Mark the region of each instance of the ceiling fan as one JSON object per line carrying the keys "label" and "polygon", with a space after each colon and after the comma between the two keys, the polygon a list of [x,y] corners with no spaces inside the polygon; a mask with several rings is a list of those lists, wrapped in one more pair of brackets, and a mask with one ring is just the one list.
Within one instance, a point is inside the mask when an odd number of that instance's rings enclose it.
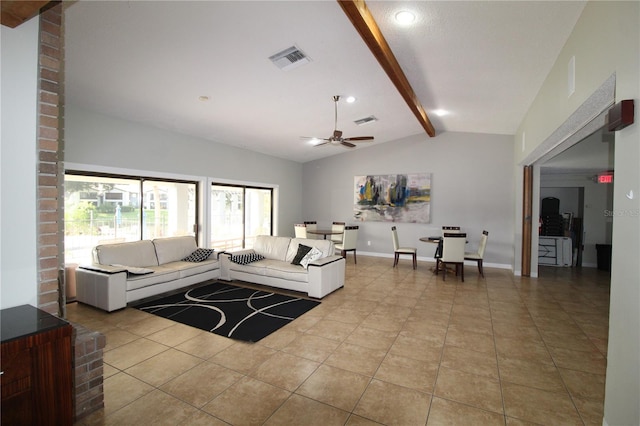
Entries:
{"label": "ceiling fan", "polygon": [[371,141],[375,138],[372,136],[364,136],[344,138],[342,136],[343,132],[337,129],[337,104],[340,98],[339,94],[332,97],[333,99],[335,108],[335,112],[334,129],[332,136],[327,138],[307,137],[301,137],[307,139],[313,139],[321,141],[314,146],[319,146],[327,144],[340,145],[351,148],[357,146],[351,142]]}

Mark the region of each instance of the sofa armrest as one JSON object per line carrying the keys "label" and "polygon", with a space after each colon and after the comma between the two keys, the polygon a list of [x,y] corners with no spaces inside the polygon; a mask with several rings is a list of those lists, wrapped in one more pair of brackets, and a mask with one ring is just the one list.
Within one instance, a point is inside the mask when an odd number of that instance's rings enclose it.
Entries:
{"label": "sofa armrest", "polygon": [[104,310],[109,312],[127,307],[126,306],[126,287],[127,273],[125,269],[116,267],[112,267],[105,265],[91,265],[96,267],[91,270],[86,267],[79,267],[76,271],[76,297],[78,301]]}
{"label": "sofa armrest", "polygon": [[321,298],[338,289],[344,286],[345,274],[345,260],[342,256],[332,255],[309,263],[308,268],[308,296],[315,298]]}

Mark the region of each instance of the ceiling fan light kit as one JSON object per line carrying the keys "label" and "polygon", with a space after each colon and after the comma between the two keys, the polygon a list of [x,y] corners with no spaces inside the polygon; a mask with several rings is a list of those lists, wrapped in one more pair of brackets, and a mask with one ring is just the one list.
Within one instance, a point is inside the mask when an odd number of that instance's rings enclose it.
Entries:
{"label": "ceiling fan light kit", "polygon": [[313,146],[321,146],[327,144],[337,145],[341,145],[349,148],[353,148],[357,146],[353,142],[371,141],[375,138],[372,136],[363,136],[344,138],[342,137],[343,133],[342,131],[337,129],[337,104],[340,99],[340,95],[333,96],[334,106],[334,130],[332,135],[328,138],[306,137],[302,137],[306,139],[311,139],[314,141],[319,141]]}

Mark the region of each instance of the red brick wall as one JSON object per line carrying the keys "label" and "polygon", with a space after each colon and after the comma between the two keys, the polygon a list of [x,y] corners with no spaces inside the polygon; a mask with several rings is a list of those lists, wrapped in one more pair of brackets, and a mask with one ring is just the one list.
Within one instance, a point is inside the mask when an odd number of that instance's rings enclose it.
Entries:
{"label": "red brick wall", "polygon": [[63,62],[62,7],[61,2],[40,14],[39,55],[38,126],[37,157],[37,188],[38,284],[38,307],[54,315],[64,316],[64,302],[63,298],[64,282],[64,264],[63,212],[64,200],[62,191],[63,175],[61,171],[62,151],[61,135],[62,131]]}
{"label": "red brick wall", "polygon": [[103,334],[89,330],[80,325],[74,324],[73,348],[74,364],[74,371],[75,375],[74,380],[75,389],[74,396],[74,419],[77,421],[98,410],[104,407],[103,368],[103,349],[106,344],[106,339]]}

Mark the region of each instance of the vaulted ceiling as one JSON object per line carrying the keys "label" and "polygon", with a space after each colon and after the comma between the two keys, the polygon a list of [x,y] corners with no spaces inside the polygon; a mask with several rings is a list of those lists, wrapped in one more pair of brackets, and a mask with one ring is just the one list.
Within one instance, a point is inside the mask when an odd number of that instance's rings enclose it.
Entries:
{"label": "vaulted ceiling", "polygon": [[[369,1],[366,5],[413,89],[416,103],[422,105],[435,129],[435,137],[431,139],[337,1],[86,1],[82,0],[68,5],[65,16],[65,96],[68,105],[301,162],[343,153],[347,148],[328,144],[316,148],[299,136],[329,137],[334,129],[333,95],[356,96],[356,103],[338,102],[338,127],[345,137],[372,135],[376,141],[360,143],[354,150],[415,135],[423,135],[426,143],[439,143],[437,135],[445,131],[514,134],[584,7],[584,2],[513,1],[509,2],[465,1]],[[268,57],[294,45],[309,57],[308,63],[282,71]],[[411,10],[417,17],[412,24],[401,26],[393,19],[399,10]],[[358,126],[353,121],[374,115],[377,121]],[[446,110],[449,115],[437,116],[435,110]]]}

